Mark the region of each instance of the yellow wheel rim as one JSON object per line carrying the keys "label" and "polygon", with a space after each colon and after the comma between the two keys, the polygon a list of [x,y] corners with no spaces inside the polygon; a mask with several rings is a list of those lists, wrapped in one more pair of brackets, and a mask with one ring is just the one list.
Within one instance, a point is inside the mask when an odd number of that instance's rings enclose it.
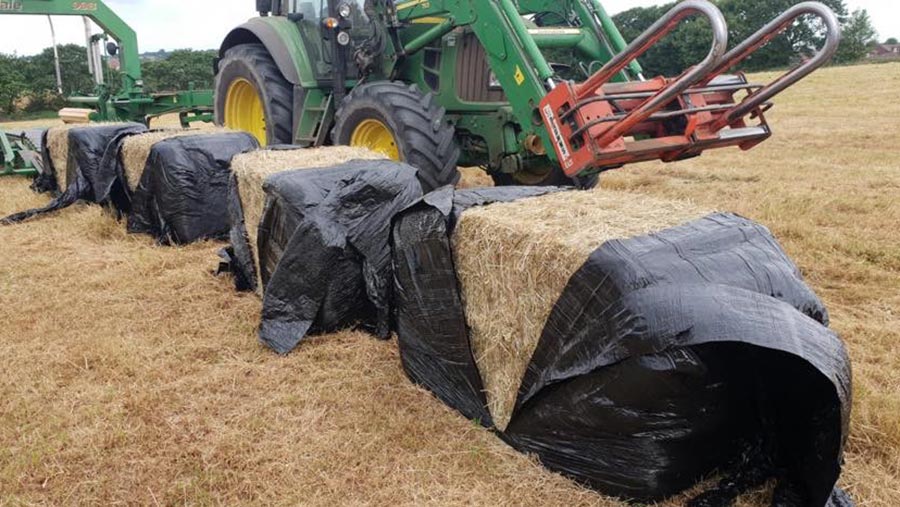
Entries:
{"label": "yellow wheel rim", "polygon": [[265,112],[262,101],[256,88],[251,82],[243,78],[239,78],[231,83],[227,91],[224,109],[224,116],[225,126],[232,129],[248,132],[255,137],[262,147],[267,144]]}
{"label": "yellow wheel rim", "polygon": [[350,143],[351,146],[364,147],[384,155],[390,159],[396,161],[400,161],[401,159],[398,145],[391,131],[383,122],[373,119],[367,119],[356,126],[351,136]]}

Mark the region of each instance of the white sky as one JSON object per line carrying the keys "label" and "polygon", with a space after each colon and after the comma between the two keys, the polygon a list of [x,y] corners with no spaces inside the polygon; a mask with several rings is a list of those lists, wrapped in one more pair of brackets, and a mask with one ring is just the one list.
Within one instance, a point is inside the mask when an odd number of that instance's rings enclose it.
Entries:
{"label": "white sky", "polygon": [[[180,48],[215,49],[230,29],[254,15],[255,2],[251,0],[107,0],[107,4],[137,31],[141,51],[171,50]],[[0,17],[0,52],[27,55],[36,53],[50,45],[50,32],[47,20],[42,16],[19,16],[5,15]],[[868,10],[882,40],[891,37],[900,37],[900,0],[847,0],[850,9],[863,8]],[[54,17],[58,42],[84,44],[84,30],[82,21],[76,17]],[[604,5],[611,14],[633,7],[653,5],[661,2],[657,0],[604,0]]]}

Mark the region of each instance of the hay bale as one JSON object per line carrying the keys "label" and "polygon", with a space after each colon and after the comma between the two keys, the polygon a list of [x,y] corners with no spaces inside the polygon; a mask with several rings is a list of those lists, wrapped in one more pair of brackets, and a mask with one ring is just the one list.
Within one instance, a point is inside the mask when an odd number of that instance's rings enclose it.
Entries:
{"label": "hay bale", "polygon": [[[839,337],[827,329],[827,311],[766,227],[730,213],[710,213],[689,203],[668,201],[619,192],[567,192],[535,197],[516,187],[457,191],[443,188],[393,218],[394,314],[402,363],[411,379],[469,418],[502,430],[503,440],[522,452],[536,455],[544,465],[610,495],[647,503],[674,495],[738,459],[777,465],[759,470],[763,475],[786,469],[816,506],[827,502],[839,473],[851,403],[849,358]],[[733,488],[734,477],[728,476],[721,483]]]}
{"label": "hay bale", "polygon": [[513,202],[474,208],[463,213],[452,239],[455,260],[468,322],[473,353],[484,384],[489,409],[498,428],[505,429],[511,417],[519,387],[551,311],[571,277],[597,248],[610,240],[628,238],[656,232],[709,215],[712,210],[686,202],[667,200],[630,193],[598,190],[590,192],[564,192]]}
{"label": "hay bale", "polygon": [[[354,160],[378,160],[385,159],[384,155],[366,149],[343,146],[328,147],[307,149],[261,150],[239,155],[233,159],[231,167],[238,185],[238,193],[243,211],[247,234],[250,246],[254,252],[254,256],[258,256],[257,248],[258,228],[263,215],[266,199],[266,194],[263,189],[263,184],[269,176],[290,170],[311,169],[338,165]],[[260,259],[256,258],[257,279],[259,280]]]}
{"label": "hay bale", "polygon": [[63,125],[48,129],[47,138],[48,149],[53,166],[53,170],[56,177],[57,185],[60,191],[65,190],[67,182],[67,166],[69,147],[68,138],[68,134],[71,129],[78,127],[83,127],[83,125]]}
{"label": "hay bale", "polygon": [[495,186],[493,179],[483,168],[476,167],[459,168],[460,179],[456,186],[459,189],[466,189],[490,187]]}
{"label": "hay bale", "polygon": [[90,116],[96,112],[94,109],[80,108],[63,108],[58,113],[59,119],[63,121],[64,124],[79,124],[83,125],[91,122]]}
{"label": "hay bale", "polygon": [[232,130],[222,127],[194,129],[166,129],[130,137],[123,141],[121,151],[121,158],[127,185],[132,192],[138,185],[153,147],[158,143],[167,139],[178,137],[212,134],[228,132]]}

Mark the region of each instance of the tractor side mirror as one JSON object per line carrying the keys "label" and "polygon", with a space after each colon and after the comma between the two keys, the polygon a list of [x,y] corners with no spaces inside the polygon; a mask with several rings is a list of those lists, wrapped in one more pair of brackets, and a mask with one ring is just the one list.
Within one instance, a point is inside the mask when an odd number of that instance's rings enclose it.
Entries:
{"label": "tractor side mirror", "polygon": [[106,50],[109,56],[115,56],[118,54],[119,48],[115,42],[109,41],[111,42],[107,42],[106,46]]}
{"label": "tractor side mirror", "polygon": [[256,9],[261,16],[265,16],[272,11],[272,0],[256,0]]}

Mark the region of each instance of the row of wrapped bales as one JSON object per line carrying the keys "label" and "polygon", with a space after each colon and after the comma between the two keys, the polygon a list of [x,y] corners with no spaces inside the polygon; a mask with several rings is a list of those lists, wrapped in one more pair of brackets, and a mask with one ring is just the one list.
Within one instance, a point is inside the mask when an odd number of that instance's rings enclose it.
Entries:
{"label": "row of wrapped bales", "polygon": [[514,448],[537,455],[545,465],[608,494],[649,502],[678,493],[713,473],[724,474],[721,484],[696,500],[696,505],[728,505],[742,492],[775,478],[778,483],[774,504],[822,506],[841,495],[834,489],[840,470],[850,411],[850,364],[841,340],[827,328],[827,312],[766,228],[746,219],[685,203],[609,191],[579,192],[532,189],[501,188],[454,192],[448,188],[429,195],[397,216],[392,233],[397,329],[403,364],[410,378],[468,417],[494,429]]}
{"label": "row of wrapped bales", "polygon": [[[403,364],[410,378],[471,419],[493,429],[514,448],[537,455],[545,465],[604,492],[626,498],[653,501],[678,493],[717,472],[722,482],[695,499],[695,505],[730,504],[739,494],[775,478],[775,505],[849,505],[836,485],[847,435],[850,403],[850,366],[843,344],[827,327],[828,313],[767,229],[748,220],[684,202],[610,191],[578,192],[552,188],[441,189],[416,200],[414,171],[392,162],[356,161],[328,168],[286,171],[251,168],[237,169],[232,204],[239,231],[232,255],[244,250],[244,279],[259,277],[265,290],[259,338],[278,353],[288,353],[308,334],[322,334],[356,323],[383,337],[394,314]],[[392,265],[381,264],[389,231]],[[393,293],[382,291],[385,275],[394,279]],[[258,222],[258,238],[247,238]]]}
{"label": "row of wrapped bales", "polygon": [[[67,129],[65,191],[126,204],[130,228],[175,243],[231,236],[230,267],[239,286],[263,294],[260,340],[281,354],[294,349],[304,337],[358,325],[385,339],[396,329],[404,368],[411,379],[466,416],[496,431],[509,445],[538,457],[547,466],[606,493],[646,502],[676,494],[716,472],[723,477],[719,485],[695,500],[696,505],[730,504],[739,493],[770,480],[777,482],[773,504],[819,506],[845,498],[834,492],[849,427],[850,365],[841,340],[828,329],[828,313],[767,229],[747,219],[686,203],[610,191],[578,192],[554,188],[442,189],[424,196],[414,168],[367,152],[345,148],[259,151],[252,137],[238,133],[146,132],[138,125]],[[48,134],[49,152],[59,158],[61,132]],[[102,136],[116,149],[85,149]],[[118,200],[102,194],[117,188],[126,198]]]}
{"label": "row of wrapped bales", "polygon": [[221,129],[148,131],[143,125],[131,123],[101,123],[79,126],[63,126],[50,129],[44,134],[45,172],[38,177],[34,186],[38,191],[53,191],[56,197],[45,207],[16,214],[5,219],[3,223],[16,223],[65,208],[79,201],[83,201],[108,206],[119,216],[127,216],[129,231],[151,234],[164,243],[187,243],[208,238],[225,238],[230,227],[227,211],[227,192],[231,158],[236,154],[257,149],[258,145],[249,135]]}

